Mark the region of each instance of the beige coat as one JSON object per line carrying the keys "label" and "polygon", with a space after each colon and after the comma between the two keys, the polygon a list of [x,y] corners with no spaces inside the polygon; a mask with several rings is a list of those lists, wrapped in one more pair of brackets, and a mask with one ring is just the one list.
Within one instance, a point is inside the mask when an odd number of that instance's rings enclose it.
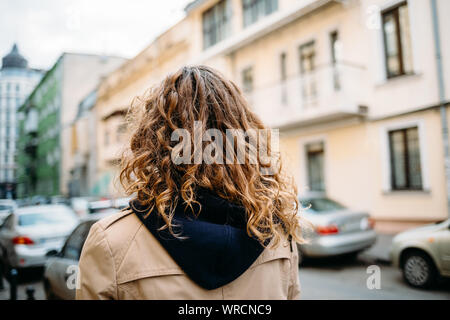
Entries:
{"label": "beige coat", "polygon": [[94,224],[84,245],[79,264],[79,287],[76,292],[76,299],[298,299],[300,294],[298,271],[298,254],[295,242],[292,243],[292,251],[287,240],[274,249],[266,248],[249,269],[236,279],[222,287],[211,290],[204,289],[187,277],[183,271],[155,238],[132,212],[121,212],[105,218]]}

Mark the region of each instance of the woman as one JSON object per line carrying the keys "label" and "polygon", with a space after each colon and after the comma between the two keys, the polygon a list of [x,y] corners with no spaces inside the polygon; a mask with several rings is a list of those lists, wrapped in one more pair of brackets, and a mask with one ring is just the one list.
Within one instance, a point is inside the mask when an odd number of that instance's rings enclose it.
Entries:
{"label": "woman", "polygon": [[[238,87],[214,70],[203,65],[183,68],[164,79],[160,85],[152,89],[140,108],[135,108],[134,129],[127,154],[123,158],[120,180],[127,192],[134,197],[128,209],[98,221],[91,229],[80,258],[77,299],[295,299],[299,298],[298,255],[296,243],[302,240],[299,236],[298,204],[295,184],[282,174],[279,156],[272,151],[272,145],[257,132],[267,132],[258,117],[251,111]],[[263,161],[258,152],[263,148],[272,162]],[[230,132],[243,134],[229,137]]]}

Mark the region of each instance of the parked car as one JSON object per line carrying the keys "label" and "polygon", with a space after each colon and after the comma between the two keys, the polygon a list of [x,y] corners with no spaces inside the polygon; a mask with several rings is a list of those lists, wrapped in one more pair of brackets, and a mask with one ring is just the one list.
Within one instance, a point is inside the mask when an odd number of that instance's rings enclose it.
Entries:
{"label": "parked car", "polygon": [[34,195],[36,196],[32,196],[29,201],[30,205],[35,205],[50,204],[50,199],[48,197],[39,195]]}
{"label": "parked car", "polygon": [[76,212],[79,217],[83,217],[89,213],[89,206],[90,202],[92,202],[98,200],[96,197],[91,197],[87,196],[85,197],[74,197],[70,199],[70,205],[75,212]]}
{"label": "parked car", "polygon": [[450,219],[440,223],[428,225],[403,232],[397,235],[393,239],[390,254],[391,260],[393,265],[402,269],[404,279],[410,286],[421,288],[428,288],[432,286],[439,276],[446,277],[450,277]]}
{"label": "parked car", "polygon": [[353,211],[320,193],[311,193],[300,198],[299,200],[303,208],[301,213],[306,220],[310,222],[312,226],[311,230],[305,230],[304,234],[309,242],[299,246],[299,253],[300,257],[324,257],[350,254],[355,256],[360,252],[372,246],[376,241],[376,234],[374,230],[374,222],[370,218],[368,213],[363,212]]}
{"label": "parked car", "polygon": [[113,200],[109,199],[102,199],[104,200],[90,201],[88,205],[88,213],[91,214],[98,214],[103,213],[105,214],[117,212],[117,209],[114,205],[114,204]]}
{"label": "parked car", "polygon": [[10,199],[0,199],[0,225],[3,223],[7,216],[13,212],[17,207],[17,205],[15,201]]}
{"label": "parked car", "polygon": [[69,205],[69,199],[60,195],[55,195],[57,196],[51,196],[49,200],[50,202],[50,204],[56,204]]}
{"label": "parked car", "polygon": [[12,268],[43,267],[49,255],[60,250],[65,240],[77,224],[78,220],[75,214],[69,207],[61,205],[39,205],[19,208],[7,217],[0,229],[0,256],[4,271],[7,272]]}
{"label": "parked car", "polygon": [[128,207],[129,205],[129,203],[132,199],[132,197],[125,197],[121,198],[116,198],[114,201],[114,207],[121,210]]}
{"label": "parked car", "polygon": [[[87,237],[90,229],[93,224],[100,219],[112,213],[112,210],[108,213],[96,214],[89,215],[82,219],[78,225],[68,237],[61,251],[49,258],[45,266],[44,276],[43,280],[44,284],[44,288],[47,299],[52,300],[56,299],[69,300],[75,299],[75,286],[76,272],[82,248]],[[114,212],[118,212],[117,208]],[[72,285],[68,284],[69,281]],[[70,278],[72,275],[73,279]]]}

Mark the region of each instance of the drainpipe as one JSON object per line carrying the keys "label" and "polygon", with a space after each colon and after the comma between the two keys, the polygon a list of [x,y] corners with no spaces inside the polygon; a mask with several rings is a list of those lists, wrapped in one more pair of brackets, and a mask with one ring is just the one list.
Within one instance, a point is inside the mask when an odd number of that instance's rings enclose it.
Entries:
{"label": "drainpipe", "polygon": [[449,141],[448,128],[447,113],[445,100],[445,89],[442,59],[442,55],[440,35],[439,22],[438,10],[437,5],[437,0],[431,0],[433,30],[433,33],[435,46],[436,58],[439,92],[439,99],[442,133],[443,144],[444,150],[444,156],[446,181],[447,189],[447,213],[450,217],[450,158]]}

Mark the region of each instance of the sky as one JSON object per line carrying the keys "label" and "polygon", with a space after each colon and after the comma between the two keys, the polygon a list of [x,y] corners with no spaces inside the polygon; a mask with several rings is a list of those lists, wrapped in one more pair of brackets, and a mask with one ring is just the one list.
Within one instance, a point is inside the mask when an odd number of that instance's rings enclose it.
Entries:
{"label": "sky", "polygon": [[21,54],[29,61],[29,66],[33,68],[48,69],[52,66],[62,52],[77,52],[112,55],[132,58],[148,45],[153,39],[179,20],[183,18],[185,5],[191,0],[20,0],[0,0],[0,56],[2,57],[10,51],[13,44],[17,43]]}

